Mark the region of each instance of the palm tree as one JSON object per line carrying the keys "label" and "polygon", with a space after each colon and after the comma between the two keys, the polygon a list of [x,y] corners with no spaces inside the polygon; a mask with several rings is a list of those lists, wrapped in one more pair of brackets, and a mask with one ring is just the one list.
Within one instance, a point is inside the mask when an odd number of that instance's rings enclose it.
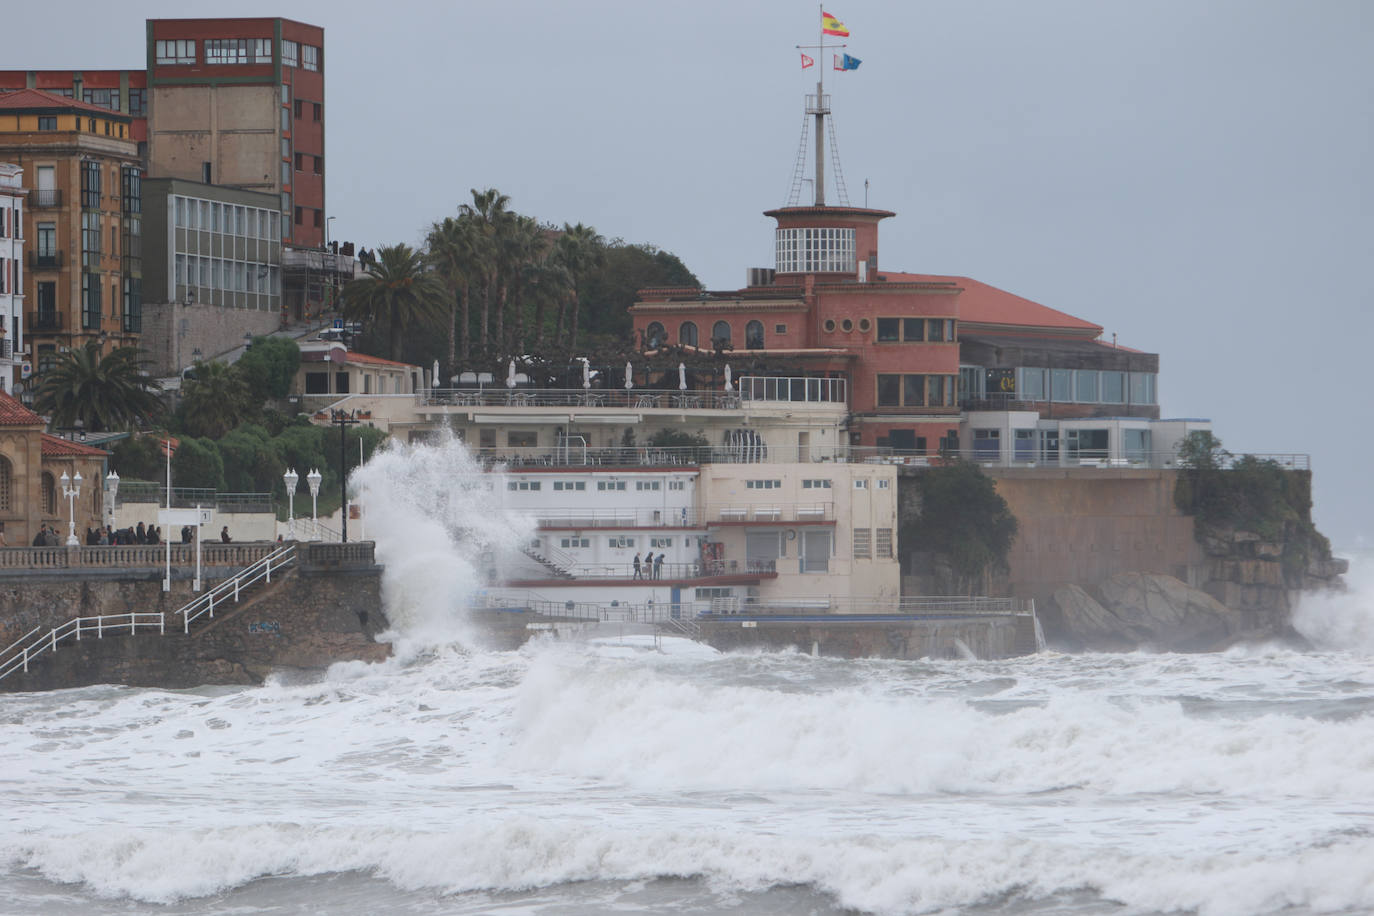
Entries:
{"label": "palm tree", "polygon": [[150,422],[163,412],[163,405],[157,395],[157,385],[144,371],[137,347],[119,347],[102,357],[99,342],[91,339],[82,347],[69,350],[52,369],[46,372],[36,394],[35,405],[39,412],[50,415],[55,425],[74,426],[79,423],[90,431],[122,430]]}
{"label": "palm tree", "polygon": [[182,400],[183,426],[190,435],[219,439],[242,423],[252,411],[250,388],[238,369],[220,361],[204,362],[197,361],[194,366],[194,378],[183,385]]}
{"label": "palm tree", "polygon": [[438,274],[430,268],[424,253],[404,244],[378,247],[378,259],[367,266],[367,275],[351,282],[347,288],[346,317],[387,325],[391,359],[400,361],[404,332],[413,325],[437,325],[443,313],[446,293]]}
{"label": "palm tree", "polygon": [[448,287],[450,312],[448,324],[448,367],[451,371],[455,366],[457,349],[455,342],[456,329],[461,327],[461,354],[464,365],[468,362],[470,351],[470,300],[472,282],[480,275],[480,266],[476,259],[476,231],[472,220],[466,214],[457,218],[449,217],[433,224],[427,237],[427,246],[431,262]]}
{"label": "palm tree", "polygon": [[506,225],[515,215],[508,210],[509,197],[493,188],[480,192],[472,188],[473,203],[460,206],[460,218],[468,220],[473,228],[471,239],[473,260],[478,266],[476,278],[483,292],[479,323],[480,346],[490,348],[490,314],[498,283],[498,254],[500,246],[499,238],[504,234]]}
{"label": "palm tree", "polygon": [[604,260],[605,239],[592,228],[581,223],[570,225],[565,223],[561,234],[556,243],[554,255],[567,271],[569,279],[569,285],[565,308],[560,310],[556,328],[556,335],[561,341],[566,326],[570,344],[576,347],[580,314],[581,281],[587,272],[599,266]]}

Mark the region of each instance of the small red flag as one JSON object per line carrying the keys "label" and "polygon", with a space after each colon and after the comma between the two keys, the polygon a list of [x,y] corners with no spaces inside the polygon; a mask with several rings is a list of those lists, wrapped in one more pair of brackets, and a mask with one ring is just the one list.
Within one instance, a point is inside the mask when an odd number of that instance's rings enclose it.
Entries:
{"label": "small red flag", "polygon": [[801,68],[804,69],[814,66],[814,59],[802,53],[801,56]]}

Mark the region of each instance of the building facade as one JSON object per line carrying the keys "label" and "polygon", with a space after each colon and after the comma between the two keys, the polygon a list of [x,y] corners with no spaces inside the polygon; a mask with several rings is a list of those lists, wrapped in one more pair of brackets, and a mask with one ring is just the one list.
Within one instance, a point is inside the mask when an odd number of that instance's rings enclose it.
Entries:
{"label": "building facade", "polygon": [[[78,538],[83,538],[87,528],[101,526],[105,508],[104,477],[108,452],[45,433],[43,419],[7,394],[0,393],[0,529],[8,546],[28,546],[43,525],[51,526],[65,538],[73,522]],[[63,495],[62,474],[67,475],[70,487],[81,474],[81,490],[70,501]]]}
{"label": "building facade", "polygon": [[36,89],[124,114],[130,117],[130,134],[140,145],[140,155],[146,155],[148,95],[146,70],[58,70],[0,71],[0,93],[25,89]]}
{"label": "building facade", "polygon": [[27,194],[22,182],[23,170],[18,166],[0,160],[0,391],[10,395],[21,373],[15,368],[24,348],[23,332],[24,224],[24,206]]}
{"label": "building facade", "polygon": [[321,248],[326,241],[325,168],[324,29],[282,18],[150,19],[147,26],[147,84],[152,96],[148,117],[149,174],[271,194],[278,199],[280,241],[292,247]]}
{"label": "building facade", "polygon": [[96,340],[105,348],[138,344],[142,325],[142,166],[129,115],[37,90],[26,89],[0,94],[0,158],[22,166],[29,191],[24,230],[28,268],[24,280],[24,335],[33,350],[34,370],[40,374],[55,363],[60,352]]}

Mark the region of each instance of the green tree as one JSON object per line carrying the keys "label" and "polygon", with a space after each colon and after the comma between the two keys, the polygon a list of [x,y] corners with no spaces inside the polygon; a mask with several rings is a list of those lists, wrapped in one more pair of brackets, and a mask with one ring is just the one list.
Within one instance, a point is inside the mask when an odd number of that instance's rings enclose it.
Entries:
{"label": "green tree", "polygon": [[204,436],[217,440],[252,415],[254,404],[251,391],[240,373],[232,367],[220,361],[194,363],[194,379],[188,379],[183,385],[181,411],[181,428],[191,436]]}
{"label": "green tree", "polygon": [[223,460],[225,487],[232,492],[271,492],[282,472],[281,460],[272,438],[266,428],[255,424],[245,424],[230,431],[216,442]]}
{"label": "green tree", "polygon": [[1217,471],[1227,466],[1232,458],[1231,453],[1223,448],[1221,440],[1214,436],[1212,432],[1204,430],[1194,430],[1181,440],[1176,450],[1178,466],[1199,471]]}
{"label": "green tree", "polygon": [[285,337],[269,336],[260,336],[253,339],[253,345],[240,358],[235,365],[246,383],[255,402],[260,403],[269,398],[283,398],[287,397],[300,364],[300,350],[295,341]]}
{"label": "green tree", "polygon": [[607,336],[617,341],[626,341],[632,326],[629,308],[635,303],[639,289],[654,287],[676,287],[699,288],[701,284],[676,256],[650,245],[632,245],[616,239],[608,245],[600,262],[584,274],[579,290],[582,314],[586,319],[586,328],[589,333]]}
{"label": "green tree", "polygon": [[946,465],[929,469],[916,478],[920,501],[920,516],[901,528],[903,549],[932,552],[946,557],[970,594],[988,571],[1006,567],[1008,555],[1018,529],[1018,522],[990,478],[973,462],[956,461]]}
{"label": "green tree", "polygon": [[121,477],[133,480],[157,480],[165,472],[164,457],[160,438],[149,435],[134,435],[115,443],[111,460],[111,469],[117,472]]}
{"label": "green tree", "polygon": [[216,443],[208,438],[189,438],[182,438],[172,457],[173,480],[176,487],[196,488],[225,489],[224,462]]}
{"label": "green tree", "polygon": [[491,311],[493,303],[504,296],[498,292],[501,286],[499,261],[508,224],[515,216],[508,208],[510,198],[493,188],[483,191],[471,190],[473,201],[460,207],[460,218],[471,226],[470,244],[475,276],[470,278],[477,286],[480,292],[479,329],[478,337],[479,345],[485,350],[489,350],[492,344],[491,329]]}
{"label": "green tree", "polygon": [[553,259],[563,267],[567,274],[567,289],[555,324],[555,340],[563,340],[564,328],[568,330],[568,341],[572,348],[577,347],[581,309],[581,297],[588,273],[601,266],[605,259],[605,241],[594,229],[579,222],[574,225],[564,224],[562,232],[554,246]]}
{"label": "green tree", "polygon": [[456,360],[459,353],[465,366],[470,356],[470,302],[472,285],[481,272],[476,254],[477,238],[472,218],[467,213],[457,218],[448,217],[432,225],[426,242],[431,261],[448,289],[449,317],[447,323],[448,350],[446,367],[451,373],[456,367]]}
{"label": "green tree", "polygon": [[156,383],[143,371],[144,363],[139,357],[137,347],[119,347],[102,356],[99,341],[91,340],[81,347],[70,350],[60,358],[56,366],[44,374],[36,395],[35,406],[40,413],[50,415],[53,423],[59,426],[75,426],[78,422],[90,431],[123,430],[152,421],[163,413],[163,405],[158,396]]}
{"label": "green tree", "polygon": [[368,265],[366,276],[353,281],[347,286],[345,316],[387,328],[390,358],[401,361],[404,333],[415,325],[437,327],[445,309],[446,293],[438,274],[430,269],[424,253],[404,244],[378,247],[378,259]]}

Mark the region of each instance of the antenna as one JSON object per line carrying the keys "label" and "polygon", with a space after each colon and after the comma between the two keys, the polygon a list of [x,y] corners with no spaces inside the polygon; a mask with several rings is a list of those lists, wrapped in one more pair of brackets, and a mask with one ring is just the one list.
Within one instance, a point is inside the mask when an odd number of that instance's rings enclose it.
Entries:
{"label": "antenna", "polygon": [[[845,43],[825,44],[825,15],[822,7],[818,5],[820,26],[818,44],[813,46],[796,45],[797,49],[814,49],[818,51],[817,60],[818,73],[815,96],[807,95],[800,145],[788,202],[789,206],[798,204],[801,187],[801,177],[805,158],[809,118],[815,118],[814,157],[814,207],[825,207],[825,170],[826,116],[831,114],[829,97],[824,92],[823,80],[825,51],[848,47]],[[828,134],[834,166],[836,191],[840,204],[847,207],[849,203],[839,164],[838,149],[832,117]],[[847,32],[836,32],[832,34],[847,34]]]}

